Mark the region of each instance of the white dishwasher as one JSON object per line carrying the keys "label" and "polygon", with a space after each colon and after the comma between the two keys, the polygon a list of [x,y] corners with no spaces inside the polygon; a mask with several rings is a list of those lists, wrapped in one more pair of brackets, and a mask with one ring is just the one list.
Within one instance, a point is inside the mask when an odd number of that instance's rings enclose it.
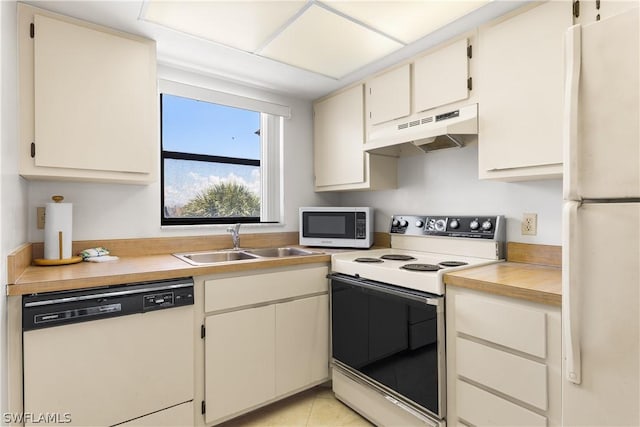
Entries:
{"label": "white dishwasher", "polygon": [[148,282],[87,289],[26,295],[22,300],[23,340],[24,409],[25,425],[59,424],[85,426],[144,425],[163,426],[194,425],[194,295],[192,278]]}

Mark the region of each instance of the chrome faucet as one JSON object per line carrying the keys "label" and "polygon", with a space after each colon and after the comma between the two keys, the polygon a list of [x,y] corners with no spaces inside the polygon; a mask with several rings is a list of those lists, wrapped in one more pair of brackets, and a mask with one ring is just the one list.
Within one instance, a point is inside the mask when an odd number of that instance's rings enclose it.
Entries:
{"label": "chrome faucet", "polygon": [[227,227],[227,231],[231,233],[233,245],[233,249],[235,250],[239,250],[240,246],[240,236],[239,232],[241,224],[239,223],[238,223],[233,226]]}

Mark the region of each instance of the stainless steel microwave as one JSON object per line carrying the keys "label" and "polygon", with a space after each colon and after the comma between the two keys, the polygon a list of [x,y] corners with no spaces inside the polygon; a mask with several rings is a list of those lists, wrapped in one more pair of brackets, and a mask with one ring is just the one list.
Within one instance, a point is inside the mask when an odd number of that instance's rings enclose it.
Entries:
{"label": "stainless steel microwave", "polygon": [[370,248],[373,244],[373,208],[367,207],[300,207],[299,212],[299,221],[300,225],[299,236],[299,244],[309,246],[363,248]]}

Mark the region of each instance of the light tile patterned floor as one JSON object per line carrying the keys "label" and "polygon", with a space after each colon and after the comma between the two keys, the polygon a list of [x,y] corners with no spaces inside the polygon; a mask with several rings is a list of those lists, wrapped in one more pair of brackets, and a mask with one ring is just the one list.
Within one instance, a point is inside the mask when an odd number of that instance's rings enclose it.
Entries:
{"label": "light tile patterned floor", "polygon": [[314,427],[336,427],[340,426],[359,427],[368,427],[373,425],[337,399],[329,387],[320,386],[255,411],[220,425],[222,427],[301,427],[305,426]]}

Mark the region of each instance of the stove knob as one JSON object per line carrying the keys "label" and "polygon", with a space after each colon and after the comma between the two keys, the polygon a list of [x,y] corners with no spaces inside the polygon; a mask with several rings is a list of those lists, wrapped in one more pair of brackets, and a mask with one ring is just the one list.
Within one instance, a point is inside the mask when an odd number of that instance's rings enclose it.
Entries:
{"label": "stove knob", "polygon": [[440,219],[442,220],[437,220],[435,224],[435,227],[437,231],[445,231],[446,227],[446,223],[445,220],[444,220]]}
{"label": "stove knob", "polygon": [[399,220],[398,220],[394,218],[392,221],[392,225],[393,227],[397,227],[399,224],[400,223]]}
{"label": "stove knob", "polygon": [[479,222],[477,220],[473,220],[469,225],[470,229],[475,230],[477,230],[479,226]]}
{"label": "stove knob", "polygon": [[457,229],[459,226],[459,221],[454,219],[450,221],[449,225],[451,229]]}
{"label": "stove knob", "polygon": [[491,222],[489,220],[482,222],[482,228],[484,231],[488,231],[491,230],[492,226]]}
{"label": "stove knob", "polygon": [[403,220],[400,221],[400,227],[407,227],[408,225],[408,221],[403,219]]}
{"label": "stove knob", "polygon": [[419,228],[422,228],[424,224],[425,223],[421,220],[418,220],[415,222],[415,226]]}

